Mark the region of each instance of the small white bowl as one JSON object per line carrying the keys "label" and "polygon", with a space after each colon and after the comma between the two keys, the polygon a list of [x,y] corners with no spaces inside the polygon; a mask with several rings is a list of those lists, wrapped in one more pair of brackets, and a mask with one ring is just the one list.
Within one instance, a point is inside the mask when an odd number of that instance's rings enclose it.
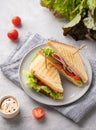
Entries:
{"label": "small white bowl", "polygon": [[19,103],[17,99],[13,96],[5,96],[1,98],[0,101],[0,115],[5,118],[12,118],[16,116],[19,112],[20,108],[19,107]]}

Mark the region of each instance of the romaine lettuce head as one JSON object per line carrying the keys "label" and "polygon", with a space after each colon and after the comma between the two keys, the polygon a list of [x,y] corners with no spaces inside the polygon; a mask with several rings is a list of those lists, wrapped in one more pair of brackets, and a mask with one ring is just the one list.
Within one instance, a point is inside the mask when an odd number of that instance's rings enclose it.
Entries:
{"label": "romaine lettuce head", "polygon": [[55,16],[69,18],[67,19],[72,19],[77,15],[79,10],[78,10],[80,5],[82,1],[83,0],[75,0],[77,1],[71,0],[41,0],[40,2],[42,6],[49,8],[53,13]]}
{"label": "romaine lettuce head", "polygon": [[50,10],[53,9],[54,1],[56,0],[41,0],[40,2],[42,6],[49,8]]}

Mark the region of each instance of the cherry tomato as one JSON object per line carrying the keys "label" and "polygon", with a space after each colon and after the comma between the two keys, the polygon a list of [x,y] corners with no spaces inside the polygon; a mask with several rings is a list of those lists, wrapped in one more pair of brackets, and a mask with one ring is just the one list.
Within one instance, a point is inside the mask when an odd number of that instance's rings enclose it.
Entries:
{"label": "cherry tomato", "polygon": [[18,39],[18,31],[15,29],[11,30],[7,33],[8,38],[12,40],[13,40],[13,41]]}
{"label": "cherry tomato", "polygon": [[20,26],[21,24],[21,18],[18,16],[16,16],[12,18],[12,22],[14,26]]}
{"label": "cherry tomato", "polygon": [[33,116],[37,119],[40,119],[44,117],[45,115],[45,110],[44,109],[40,107],[37,107],[33,109],[32,112]]}

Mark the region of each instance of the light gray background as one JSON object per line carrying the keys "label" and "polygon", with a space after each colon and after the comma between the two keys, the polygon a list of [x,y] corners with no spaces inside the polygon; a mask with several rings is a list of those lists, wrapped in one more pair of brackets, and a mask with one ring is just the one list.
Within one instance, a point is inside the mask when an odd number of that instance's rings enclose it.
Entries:
{"label": "light gray background", "polygon": [[[35,33],[33,34],[38,33],[45,37],[45,38],[49,38],[52,37],[61,41],[68,43],[76,44],[76,41],[69,37],[64,37],[63,34],[62,27],[64,24],[64,20],[55,18],[46,8],[41,8],[39,0],[9,0],[11,1],[5,0],[1,0],[0,3],[0,64],[4,62],[10,53],[22,40],[27,33],[28,32]],[[60,129],[69,130],[83,130],[81,129],[88,130],[96,130],[96,110],[94,110],[89,114],[78,124],[76,124],[70,120],[66,118],[54,110],[50,108],[45,107],[46,113],[46,115],[44,119],[38,121],[34,119],[31,113],[31,110],[35,107],[40,105],[35,102],[30,98],[20,89],[3,76],[3,75],[0,71],[0,97],[4,96],[5,95],[13,95],[17,97],[20,102],[20,113],[16,118],[8,120],[4,119],[0,116],[0,130],[25,130],[29,129],[36,130],[40,129],[45,130],[62,130]],[[22,21],[22,27],[17,29],[19,32],[19,39],[18,43],[12,42],[7,38],[7,32],[15,27],[11,24],[11,18],[16,15],[18,15],[21,17]],[[81,53],[83,53],[88,57],[96,58],[96,43],[91,42],[87,40],[85,42],[87,43],[88,49],[85,50]],[[78,43],[77,41],[77,46],[80,46],[83,41],[79,41]]]}

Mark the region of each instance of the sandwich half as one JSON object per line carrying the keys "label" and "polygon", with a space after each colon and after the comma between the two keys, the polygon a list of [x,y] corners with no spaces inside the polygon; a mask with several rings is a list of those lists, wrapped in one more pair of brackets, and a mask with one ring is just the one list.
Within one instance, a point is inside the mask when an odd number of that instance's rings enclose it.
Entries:
{"label": "sandwich half", "polygon": [[53,40],[50,40],[46,42],[47,46],[47,47],[41,49],[39,52],[40,53],[43,55],[46,55],[47,59],[50,60],[50,61],[54,67],[56,67],[66,78],[72,82],[77,86],[82,87],[83,85],[84,84],[88,82],[88,76],[86,72],[84,64],[81,56],[79,52],[75,53],[78,49],[77,47],[67,44],[63,43]]}
{"label": "sandwich half", "polygon": [[51,64],[49,60],[47,60],[47,67],[45,61],[45,57],[38,53],[37,53],[35,57],[33,59],[30,65],[29,70],[30,71],[26,74],[27,80],[28,87],[29,86],[33,89],[38,92],[40,92],[54,99],[63,99],[63,88],[62,86],[60,77],[58,72],[56,68]]}

